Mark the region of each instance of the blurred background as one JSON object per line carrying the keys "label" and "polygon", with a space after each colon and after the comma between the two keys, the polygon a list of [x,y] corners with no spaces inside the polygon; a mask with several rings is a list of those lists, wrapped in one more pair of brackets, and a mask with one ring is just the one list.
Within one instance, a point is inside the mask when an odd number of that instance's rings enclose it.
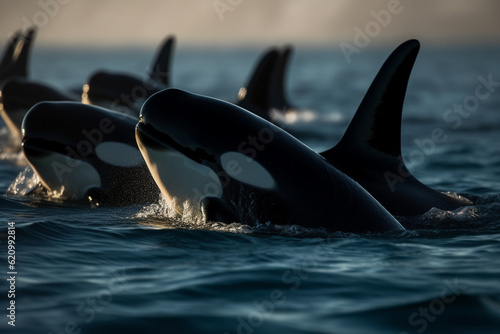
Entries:
{"label": "blurred background", "polygon": [[[97,70],[129,74],[145,82],[158,45],[170,33],[177,37],[170,75],[173,87],[234,102],[253,72],[259,58],[269,46],[295,45],[285,80],[285,96],[296,109],[282,126],[319,153],[334,146],[344,133],[377,72],[392,51],[403,41],[416,37],[422,45],[408,85],[401,128],[402,155],[416,179],[435,190],[455,192],[477,198],[477,205],[450,212],[434,210],[415,220],[420,229],[386,236],[357,237],[336,235],[325,244],[328,256],[318,262],[318,241],[325,235],[303,229],[271,227],[252,236],[239,227],[173,221],[165,219],[163,205],[122,207],[90,210],[85,206],[37,203],[21,197],[0,196],[0,221],[15,222],[20,244],[19,311],[18,333],[59,333],[70,327],[85,333],[134,332],[154,332],[167,326],[173,333],[231,333],[243,331],[239,319],[248,319],[277,291],[285,292],[286,301],[267,314],[259,328],[247,328],[246,333],[328,333],[332,331],[358,333],[412,333],[423,331],[420,320],[407,322],[422,307],[432,309],[442,297],[444,282],[457,282],[467,290],[456,302],[434,309],[437,321],[429,323],[429,333],[499,333],[500,169],[500,0],[92,0],[0,0],[0,54],[4,52],[7,39],[15,30],[39,27],[29,60],[28,78],[59,90],[78,94]],[[27,192],[25,168],[3,161],[1,147],[10,133],[0,119],[0,194],[10,187]],[[90,321],[86,318],[93,309],[88,300],[99,300],[116,279],[126,287],[102,305],[98,303]],[[283,278],[283,274],[303,269],[307,275],[295,292]],[[13,100],[22,104],[38,91],[18,89]],[[471,113],[456,113],[455,106],[468,104]],[[445,134],[445,142],[433,140],[436,129]],[[141,86],[122,92],[125,101]],[[1,321],[0,333],[6,332],[7,322]],[[330,210],[321,206],[299,210]],[[482,85],[486,79],[491,82],[486,91]],[[0,82],[3,99],[8,95]],[[309,177],[298,172],[297,178]]]}
{"label": "blurred background", "polygon": [[[32,24],[40,28],[37,40],[37,46],[87,46],[114,47],[134,45],[153,46],[167,34],[172,33],[178,37],[181,45],[264,45],[283,43],[338,46],[340,42],[353,43],[356,27],[365,32],[365,27],[371,29],[373,45],[390,44],[409,38],[417,38],[425,45],[485,43],[498,43],[500,39],[500,2],[495,0],[339,0],[160,0],[123,1],[117,0],[95,1],[73,0],[26,0],[20,1],[0,0],[0,41],[2,45],[13,31]],[[378,17],[378,24],[369,23]]]}

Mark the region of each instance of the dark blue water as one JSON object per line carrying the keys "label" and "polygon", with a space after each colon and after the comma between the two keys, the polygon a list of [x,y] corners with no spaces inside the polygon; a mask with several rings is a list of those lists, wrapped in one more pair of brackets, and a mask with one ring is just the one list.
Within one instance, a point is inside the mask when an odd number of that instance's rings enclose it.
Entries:
{"label": "dark blue water", "polygon": [[[411,77],[403,118],[403,154],[414,175],[431,188],[465,195],[477,200],[475,205],[450,212],[434,210],[420,217],[400,220],[411,228],[401,233],[360,235],[333,233],[296,227],[202,224],[196,214],[188,215],[181,221],[169,219],[167,208],[160,201],[154,205],[117,208],[99,208],[29,199],[18,195],[28,188],[22,181],[22,176],[31,177],[25,166],[13,164],[14,157],[3,154],[0,168],[0,218],[2,226],[0,236],[1,270],[0,331],[22,333],[403,333],[500,333],[500,86],[493,87],[488,97],[469,105],[470,114],[451,121],[443,117],[454,104],[472,103],[481,78],[500,81],[500,48],[447,49],[433,50],[424,45]],[[368,50],[354,56],[349,65],[338,50],[299,50],[292,61],[288,83],[289,98],[298,106],[314,111],[289,126],[306,127],[319,135],[308,139],[308,144],[317,150],[334,145],[345,129],[375,74],[392,49]],[[195,92],[234,100],[261,50],[212,50],[182,49],[174,58],[173,81],[175,86]],[[32,61],[33,77],[64,88],[80,87],[94,69],[124,70],[142,75],[152,56],[152,50],[72,51],[35,50]],[[8,325],[7,225],[15,222],[16,252],[16,327]],[[431,141],[434,129],[442,129],[447,139],[438,143]]]}

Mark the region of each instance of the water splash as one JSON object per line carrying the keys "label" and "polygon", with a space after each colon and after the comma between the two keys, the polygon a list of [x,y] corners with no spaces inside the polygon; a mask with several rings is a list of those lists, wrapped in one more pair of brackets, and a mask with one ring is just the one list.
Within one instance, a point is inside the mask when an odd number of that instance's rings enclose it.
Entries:
{"label": "water splash", "polygon": [[466,203],[468,203],[468,205],[473,205],[473,201],[467,197],[466,197],[455,192],[448,191],[442,193],[457,200]]}
{"label": "water splash", "polygon": [[177,205],[177,198],[173,198],[173,200],[169,201],[161,194],[158,202],[142,208],[141,211],[135,214],[133,218],[139,218],[162,217],[167,218],[173,220],[188,221],[193,223],[198,224],[204,220],[203,216],[201,214],[195,214],[194,210],[188,201],[184,202],[182,206],[182,214],[179,214],[176,209],[180,205]]}
{"label": "water splash", "polygon": [[217,231],[235,233],[251,233],[252,229],[248,226],[237,223],[227,224],[207,221],[202,213],[195,209],[188,201],[184,202],[180,213],[175,209],[178,208],[176,197],[171,202],[161,195],[158,202],[144,207],[138,212],[132,215],[131,219],[139,220],[141,225],[159,229],[187,229],[191,230],[195,229]]}
{"label": "water splash", "polygon": [[17,197],[25,196],[30,193],[35,189],[36,189],[40,181],[38,177],[31,167],[27,167],[22,171],[21,171],[14,181],[11,183],[6,192],[6,195],[13,196],[19,196]]}
{"label": "water splash", "polygon": [[414,229],[430,229],[440,233],[444,230],[473,230],[477,232],[489,229],[496,229],[500,227],[499,220],[498,207],[494,205],[472,205],[459,208],[455,210],[449,211],[433,208],[423,215],[408,217],[396,217],[406,229],[416,230]]}
{"label": "water splash", "polygon": [[63,185],[60,189],[50,191],[42,187],[39,178],[32,168],[29,166],[22,170],[16,178],[10,185],[6,191],[4,196],[20,198],[26,203],[31,202],[39,202],[57,204],[61,204],[66,203],[68,199],[64,195],[65,189]]}
{"label": "water splash", "polygon": [[46,196],[49,200],[50,199],[57,201],[62,201],[68,198],[65,195],[64,197],[65,187],[63,186],[62,185],[60,189],[56,189],[51,191],[47,190],[46,192]]}
{"label": "water splash", "polygon": [[289,125],[298,123],[302,124],[306,124],[314,122],[323,123],[327,122],[330,123],[340,123],[343,119],[343,115],[338,112],[333,112],[326,114],[321,114],[314,110],[287,110],[286,112],[276,109],[271,109],[270,113],[271,119],[275,122],[279,124],[285,125]]}
{"label": "water splash", "polygon": [[278,225],[268,222],[251,226],[237,222],[229,224],[218,222],[207,221],[202,213],[198,211],[187,201],[182,204],[182,214],[178,213],[175,208],[177,208],[176,199],[169,202],[161,194],[158,202],[144,207],[138,212],[128,218],[138,220],[140,224],[151,228],[160,229],[173,229],[204,230],[242,234],[261,235],[278,235],[291,237],[308,238],[323,238],[327,237],[340,238],[346,238],[359,237],[359,235],[349,233],[337,232],[333,233],[323,228],[309,228],[297,225]]}

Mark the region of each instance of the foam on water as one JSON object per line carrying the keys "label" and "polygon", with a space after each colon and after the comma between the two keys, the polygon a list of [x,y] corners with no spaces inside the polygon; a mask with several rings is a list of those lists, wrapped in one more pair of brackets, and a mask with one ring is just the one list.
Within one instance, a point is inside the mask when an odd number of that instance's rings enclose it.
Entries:
{"label": "foam on water", "polygon": [[59,189],[55,189],[51,191],[42,188],[39,178],[32,168],[29,166],[22,170],[13,182],[9,186],[4,195],[10,197],[17,198],[25,202],[34,201],[39,201],[47,203],[60,204],[64,204],[68,199],[65,195],[65,187],[61,186]]}
{"label": "foam on water", "polygon": [[27,167],[22,171],[21,171],[14,181],[10,185],[7,190],[5,194],[9,196],[13,196],[20,197],[25,196],[34,190],[38,185],[40,181],[37,175],[31,167]]}
{"label": "foam on water", "polygon": [[180,215],[176,209],[182,206],[177,206],[177,199],[174,197],[170,202],[161,195],[158,202],[144,207],[138,212],[132,215],[130,218],[140,221],[140,224],[153,228],[162,229],[176,229],[174,228],[207,230],[237,233],[250,233],[252,228],[238,223],[228,224],[217,222],[207,222],[201,212],[197,212],[188,201],[184,202],[181,209],[182,213]]}
{"label": "foam on water", "polygon": [[256,235],[277,235],[303,238],[332,237],[339,238],[360,237],[356,234],[340,232],[332,232],[322,228],[309,228],[297,225],[278,225],[267,222],[262,224],[248,225],[235,222],[228,224],[220,222],[207,221],[202,213],[193,208],[187,200],[182,204],[182,214],[177,213],[177,199],[175,198],[171,201],[167,201],[161,194],[158,202],[141,208],[138,212],[128,218],[138,220],[141,225],[159,229],[174,229],[178,228],[192,230],[203,230],[234,233],[238,233]]}
{"label": "foam on water", "polygon": [[500,203],[500,197],[497,195],[493,196],[481,196],[474,200],[475,203],[468,206],[461,207],[453,211],[449,211],[433,208],[423,215],[410,217],[396,217],[405,228],[413,230],[430,229],[442,234],[444,230],[457,230],[469,233],[486,233],[490,232],[495,233],[500,229],[499,215]]}

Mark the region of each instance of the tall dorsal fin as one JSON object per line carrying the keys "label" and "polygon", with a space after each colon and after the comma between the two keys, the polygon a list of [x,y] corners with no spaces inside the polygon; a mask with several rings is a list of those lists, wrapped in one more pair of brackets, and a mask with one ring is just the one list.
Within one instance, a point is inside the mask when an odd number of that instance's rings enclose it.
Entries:
{"label": "tall dorsal fin", "polygon": [[158,50],[153,62],[149,71],[149,77],[169,87],[170,81],[170,77],[171,61],[175,44],[175,36],[168,36],[163,42]]}
{"label": "tall dorsal fin", "polygon": [[269,118],[269,89],[275,67],[276,64],[280,56],[279,51],[275,48],[271,48],[263,55],[250,78],[245,87],[241,88],[238,94],[238,100],[237,104],[268,120]]}
{"label": "tall dorsal fin", "polygon": [[401,45],[388,57],[372,83],[340,142],[333,148],[321,154],[328,160],[336,161],[335,151],[339,150],[358,151],[374,150],[396,158],[401,157],[401,127],[402,111],[408,80],[421,44],[416,40],[409,40]]}
{"label": "tall dorsal fin", "polygon": [[20,31],[17,31],[12,35],[7,44],[7,46],[1,60],[0,65],[0,78],[2,78],[6,76],[10,70],[10,69],[13,64],[15,51],[19,42],[20,36]]}
{"label": "tall dorsal fin", "polygon": [[276,64],[273,74],[270,87],[269,86],[270,94],[270,103],[272,107],[283,112],[288,109],[290,105],[287,100],[285,92],[286,72],[289,60],[293,52],[293,46],[289,45],[283,46],[283,48],[280,56]]}
{"label": "tall dorsal fin", "polygon": [[16,50],[14,56],[15,57],[11,71],[11,75],[23,77],[28,77],[28,67],[29,57],[31,49],[34,39],[36,35],[36,28],[33,27],[28,30],[22,41],[18,43],[21,50]]}

